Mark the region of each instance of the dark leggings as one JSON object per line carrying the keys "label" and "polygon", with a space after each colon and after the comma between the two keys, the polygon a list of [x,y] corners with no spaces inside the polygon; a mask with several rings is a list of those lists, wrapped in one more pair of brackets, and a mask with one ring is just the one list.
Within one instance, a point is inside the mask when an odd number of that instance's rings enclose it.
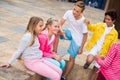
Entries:
{"label": "dark leggings", "polygon": [[99,71],[98,76],[96,80],[106,80],[102,73],[100,72]]}

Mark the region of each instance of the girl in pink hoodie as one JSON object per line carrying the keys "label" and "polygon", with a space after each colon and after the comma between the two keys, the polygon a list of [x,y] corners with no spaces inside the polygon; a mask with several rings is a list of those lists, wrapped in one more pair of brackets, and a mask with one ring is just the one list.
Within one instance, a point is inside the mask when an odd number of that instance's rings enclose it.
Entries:
{"label": "girl in pink hoodie", "polygon": [[56,52],[53,51],[52,48],[56,38],[55,35],[58,33],[59,29],[59,25],[58,20],[50,18],[49,18],[46,23],[45,28],[40,34],[39,32],[38,38],[40,45],[41,45],[39,49],[43,51],[43,57],[45,57],[45,59],[51,62],[56,65],[62,69],[65,67],[65,61],[61,59],[61,56],[57,55]]}

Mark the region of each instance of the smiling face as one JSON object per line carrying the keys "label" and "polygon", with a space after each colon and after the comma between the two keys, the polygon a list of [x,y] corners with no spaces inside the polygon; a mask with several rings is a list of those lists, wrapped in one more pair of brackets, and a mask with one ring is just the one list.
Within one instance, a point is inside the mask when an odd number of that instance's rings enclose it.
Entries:
{"label": "smiling face", "polygon": [[81,15],[83,12],[85,8],[85,5],[83,1],[77,1],[74,5],[73,10],[73,14],[76,19],[78,19],[82,16]]}
{"label": "smiling face", "polygon": [[81,8],[78,6],[74,6],[73,9],[73,14],[75,18],[79,17],[80,16],[82,12],[82,8]]}
{"label": "smiling face", "polygon": [[53,34],[57,34],[59,30],[59,25],[58,21],[53,21],[51,25],[48,26],[49,31]]}
{"label": "smiling face", "polygon": [[35,28],[35,33],[37,34],[43,30],[44,21],[43,23],[43,21],[39,21],[39,22]]}
{"label": "smiling face", "polygon": [[105,17],[104,20],[108,27],[114,26],[113,25],[113,24],[117,18],[117,14],[115,10],[109,10],[105,13]]}
{"label": "smiling face", "polygon": [[106,15],[105,18],[105,22],[109,28],[110,27],[114,25],[112,24],[116,21],[113,20],[113,22],[111,18],[109,15]]}

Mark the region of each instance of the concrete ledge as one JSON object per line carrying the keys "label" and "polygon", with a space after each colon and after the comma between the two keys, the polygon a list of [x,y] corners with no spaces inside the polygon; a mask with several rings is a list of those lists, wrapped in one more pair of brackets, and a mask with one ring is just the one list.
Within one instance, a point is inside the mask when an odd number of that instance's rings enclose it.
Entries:
{"label": "concrete ledge", "polygon": [[33,74],[33,75],[30,74],[17,69],[14,67],[9,68],[3,67],[1,67],[0,70],[0,80],[45,80],[45,78],[37,74]]}
{"label": "concrete ledge", "polygon": [[19,70],[13,67],[8,68],[4,67],[1,67],[0,70],[0,76],[6,79],[7,80],[28,80],[31,76],[32,78],[32,75]]}
{"label": "concrete ledge", "polygon": [[11,66],[13,67],[8,68],[4,67],[0,67],[0,80],[45,80],[45,78],[31,71],[30,71],[24,67],[24,66],[21,60],[19,60],[15,62],[16,63]]}
{"label": "concrete ledge", "polygon": [[[4,67],[0,68],[0,80],[45,80],[45,78],[39,75],[34,73],[35,72],[30,71],[27,69],[25,67],[22,60],[16,60],[12,66],[13,67],[7,68]],[[92,72],[91,68],[84,70],[86,69],[82,69],[84,68],[82,67],[85,61],[86,57],[87,56],[83,54],[81,55],[76,57],[76,61],[74,67],[71,72],[68,76],[68,80],[89,80],[89,78]],[[69,55],[66,55],[62,58],[67,62],[69,58]]]}
{"label": "concrete ledge", "polygon": [[70,80],[89,80],[91,75],[92,71],[91,69],[83,69],[83,67],[76,64],[75,64],[72,70],[68,76],[67,79]]}
{"label": "concrete ledge", "polygon": [[[79,54],[81,55],[77,55],[77,57],[75,59],[75,64],[81,66],[83,66],[85,64],[87,56],[86,54]],[[69,59],[69,54],[67,54],[62,57],[63,59],[68,61]],[[89,67],[89,69],[92,69],[93,68],[93,64],[92,63]]]}
{"label": "concrete ledge", "polygon": [[[83,66],[85,62],[86,56],[87,55],[82,54],[78,56],[77,55],[75,62],[75,64],[72,70],[68,76],[67,79],[70,80],[89,80],[92,73],[92,69],[93,65],[91,65],[88,69],[84,69]],[[69,56],[68,54],[64,56],[63,59],[66,60],[66,64],[68,62]]]}

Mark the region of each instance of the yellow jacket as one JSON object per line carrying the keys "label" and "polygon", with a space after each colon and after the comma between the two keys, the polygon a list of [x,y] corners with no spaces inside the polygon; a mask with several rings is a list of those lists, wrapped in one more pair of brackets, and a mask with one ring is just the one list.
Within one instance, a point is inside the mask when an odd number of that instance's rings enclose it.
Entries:
{"label": "yellow jacket", "polygon": [[[88,26],[88,30],[92,31],[93,33],[91,38],[88,42],[85,47],[87,51],[88,50],[89,51],[96,43],[102,35],[104,33],[105,27],[105,23],[101,22],[102,23],[93,24],[89,24]],[[107,53],[108,49],[111,45],[112,43],[117,41],[118,39],[118,33],[115,28],[112,28],[110,32],[106,35],[101,48],[100,52],[99,52],[101,56],[103,56]]]}

